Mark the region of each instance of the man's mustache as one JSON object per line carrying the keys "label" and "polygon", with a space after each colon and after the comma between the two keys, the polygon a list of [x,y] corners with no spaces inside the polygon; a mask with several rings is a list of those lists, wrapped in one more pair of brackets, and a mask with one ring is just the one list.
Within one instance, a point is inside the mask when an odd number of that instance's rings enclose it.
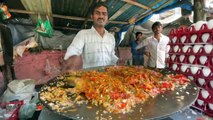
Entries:
{"label": "man's mustache", "polygon": [[98,18],[100,19],[96,19],[99,20],[105,20],[102,18]]}

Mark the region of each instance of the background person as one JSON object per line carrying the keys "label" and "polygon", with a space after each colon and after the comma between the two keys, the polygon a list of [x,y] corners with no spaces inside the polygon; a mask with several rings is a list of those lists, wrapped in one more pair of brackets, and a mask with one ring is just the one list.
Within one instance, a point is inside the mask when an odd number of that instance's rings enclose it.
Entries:
{"label": "background person", "polygon": [[133,65],[144,65],[144,55],[145,47],[143,47],[137,50],[136,48],[142,41],[143,33],[141,32],[136,32],[135,36],[136,34],[136,40],[135,40],[130,43],[132,55],[133,63]]}
{"label": "background person", "polygon": [[144,46],[146,46],[146,49],[144,54],[148,56],[149,58],[148,63],[148,67],[155,68],[165,68],[166,64],[165,62],[166,58],[167,49],[167,45],[169,42],[169,38],[161,33],[163,29],[162,24],[159,22],[155,22],[152,26],[152,30],[154,34],[153,36],[149,37],[148,38],[144,40],[143,44],[139,44],[136,49],[138,49]]}

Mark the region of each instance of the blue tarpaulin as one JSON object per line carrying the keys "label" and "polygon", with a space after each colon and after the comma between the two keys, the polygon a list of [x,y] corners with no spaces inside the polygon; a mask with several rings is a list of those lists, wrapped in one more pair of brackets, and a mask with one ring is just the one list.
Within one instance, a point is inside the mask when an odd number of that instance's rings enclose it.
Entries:
{"label": "blue tarpaulin", "polygon": [[[183,9],[185,9],[189,11],[193,11],[192,10],[193,7],[191,2],[183,0],[174,0],[173,2],[169,4],[165,7],[157,11],[156,11],[140,20],[135,23],[135,25],[141,25],[148,21],[154,14],[159,14],[175,8],[180,7]],[[119,41],[121,40],[121,36],[122,32],[124,32],[128,30],[130,26],[129,24],[128,26],[126,26],[122,29],[119,31],[118,35]],[[153,8],[156,8],[157,6],[159,7],[158,3],[155,7],[154,5]]]}

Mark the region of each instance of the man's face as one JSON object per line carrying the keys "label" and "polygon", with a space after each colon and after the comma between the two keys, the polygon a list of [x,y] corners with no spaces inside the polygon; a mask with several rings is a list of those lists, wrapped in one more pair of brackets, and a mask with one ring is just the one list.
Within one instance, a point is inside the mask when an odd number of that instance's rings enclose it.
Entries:
{"label": "man's face", "polygon": [[105,26],[108,21],[108,17],[107,8],[103,6],[100,7],[95,9],[92,15],[91,16],[92,21],[93,19],[94,26],[103,27]]}
{"label": "man's face", "polygon": [[155,26],[153,29],[154,34],[160,34],[162,31],[162,26]]}
{"label": "man's face", "polygon": [[143,38],[142,34],[138,34],[137,36],[137,40],[142,40],[142,36]]}

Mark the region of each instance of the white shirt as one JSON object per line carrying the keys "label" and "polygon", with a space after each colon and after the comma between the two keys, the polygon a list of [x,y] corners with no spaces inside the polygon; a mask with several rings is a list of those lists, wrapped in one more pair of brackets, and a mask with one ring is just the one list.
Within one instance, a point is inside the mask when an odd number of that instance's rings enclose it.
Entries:
{"label": "white shirt", "polygon": [[118,59],[116,55],[115,54],[115,39],[113,35],[109,33],[106,30],[102,38],[95,29],[93,26],[91,29],[83,30],[79,31],[78,33],[71,44],[67,49],[67,51],[64,58],[66,60],[70,57],[74,55],[78,55],[78,56],[82,54],[83,60],[83,68],[89,68],[94,67],[111,65],[115,65]]}
{"label": "white shirt", "polygon": [[146,51],[150,53],[150,57],[148,62],[148,66],[151,67],[161,68],[165,68],[166,65],[165,64],[167,48],[167,44],[169,43],[169,38],[166,36],[162,34],[161,34],[159,42],[158,41],[154,36],[149,37],[145,40],[144,41],[143,43],[138,45],[136,48],[137,49],[142,48],[140,47],[146,46]]}

